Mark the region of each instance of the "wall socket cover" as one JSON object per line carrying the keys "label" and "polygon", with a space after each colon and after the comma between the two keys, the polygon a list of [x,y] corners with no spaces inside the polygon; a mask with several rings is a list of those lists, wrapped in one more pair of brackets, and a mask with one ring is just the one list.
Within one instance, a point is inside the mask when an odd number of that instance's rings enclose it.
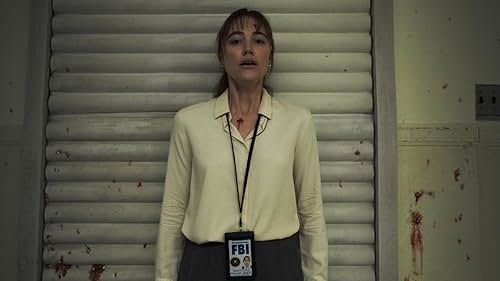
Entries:
{"label": "wall socket cover", "polygon": [[476,109],[476,119],[481,120],[500,120],[500,85],[488,84],[476,84],[476,103],[475,101]]}

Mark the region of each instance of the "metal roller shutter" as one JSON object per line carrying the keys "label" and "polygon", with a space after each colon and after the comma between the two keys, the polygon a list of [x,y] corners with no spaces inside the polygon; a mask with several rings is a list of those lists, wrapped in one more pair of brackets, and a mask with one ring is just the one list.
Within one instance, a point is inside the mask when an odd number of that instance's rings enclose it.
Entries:
{"label": "metal roller shutter", "polygon": [[374,281],[375,275],[373,102],[371,69],[370,0],[307,0],[205,1],[168,0],[162,1],[132,0],[53,0],[54,8],[49,107],[47,130],[46,198],[43,260],[44,264],[43,280],[126,280],[145,281],[154,279],[154,251],[170,132],[174,113],[180,108],[209,98],[219,71],[214,51],[215,33],[229,12],[240,7],[257,8],[267,15],[273,26],[277,46],[274,71],[270,78],[276,97],[306,106],[314,115],[318,136],[329,245],[330,281]]}

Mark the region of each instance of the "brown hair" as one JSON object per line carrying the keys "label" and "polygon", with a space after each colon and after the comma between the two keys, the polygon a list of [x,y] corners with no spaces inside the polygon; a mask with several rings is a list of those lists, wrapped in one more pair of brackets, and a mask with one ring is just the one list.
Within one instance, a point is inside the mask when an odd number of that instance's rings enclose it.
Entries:
{"label": "brown hair", "polygon": [[[220,62],[223,56],[223,49],[224,43],[231,28],[237,24],[241,28],[244,24],[244,18],[252,18],[256,23],[256,29],[258,30],[262,29],[266,33],[271,45],[271,64],[274,59],[274,41],[271,27],[269,22],[265,16],[258,11],[254,10],[250,10],[246,8],[242,8],[233,12],[225,21],[219,30],[217,34],[216,42],[217,46],[217,56]],[[229,85],[227,71],[226,73],[225,69],[223,74],[220,78],[214,89],[215,94],[214,95],[215,97],[219,96],[227,89]],[[270,92],[271,88],[264,83],[264,87]],[[269,70],[270,72],[272,69],[272,64]]]}

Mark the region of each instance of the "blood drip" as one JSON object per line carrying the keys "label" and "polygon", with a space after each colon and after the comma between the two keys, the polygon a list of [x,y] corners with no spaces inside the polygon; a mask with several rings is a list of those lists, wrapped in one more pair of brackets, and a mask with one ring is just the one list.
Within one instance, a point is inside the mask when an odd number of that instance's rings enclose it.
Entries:
{"label": "blood drip", "polygon": [[423,235],[421,229],[421,225],[423,218],[422,214],[417,211],[411,212],[411,230],[410,239],[412,250],[412,260],[415,270],[416,266],[417,255],[419,258],[420,272],[423,273],[423,250],[424,246],[423,241]]}

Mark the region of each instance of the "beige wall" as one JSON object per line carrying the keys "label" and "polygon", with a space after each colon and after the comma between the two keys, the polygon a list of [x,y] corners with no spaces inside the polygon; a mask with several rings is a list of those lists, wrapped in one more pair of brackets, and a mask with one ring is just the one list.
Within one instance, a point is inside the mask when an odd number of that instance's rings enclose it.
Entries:
{"label": "beige wall", "polygon": [[[499,192],[494,175],[500,172],[499,142],[500,122],[475,122],[475,83],[500,84],[500,2],[487,0],[469,1],[394,0],[394,27],[399,149],[399,226],[400,280],[476,280],[491,281],[496,280],[493,270],[500,257],[499,243],[494,238],[500,236],[500,229],[494,215],[500,213],[500,208],[494,205]],[[422,214],[420,225],[413,226],[412,214]],[[412,248],[411,237],[416,239],[420,233],[422,237],[422,244],[415,243]]]}

